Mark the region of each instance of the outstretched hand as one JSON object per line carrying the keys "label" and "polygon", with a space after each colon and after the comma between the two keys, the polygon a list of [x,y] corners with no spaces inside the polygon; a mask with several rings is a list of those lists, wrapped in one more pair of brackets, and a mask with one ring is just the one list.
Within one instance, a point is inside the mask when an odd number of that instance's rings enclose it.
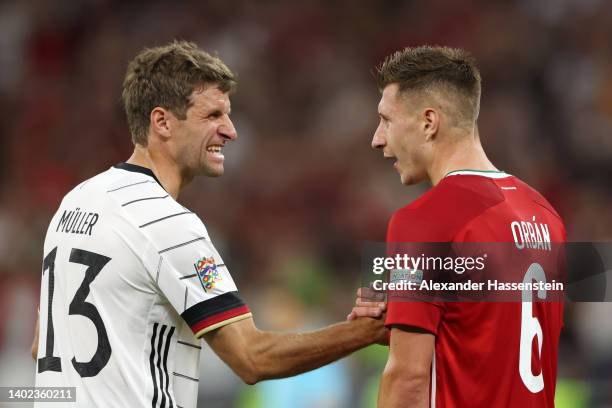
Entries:
{"label": "outstretched hand", "polygon": [[386,309],[385,296],[383,292],[378,292],[373,289],[365,287],[357,289],[355,305],[347,317],[347,320],[353,320],[359,317],[372,317],[377,318],[382,317]]}
{"label": "outstretched hand", "polygon": [[[347,316],[348,321],[363,317],[367,317],[384,320],[386,309],[385,294],[366,287],[357,289],[355,305],[352,310]],[[388,330],[382,327],[382,334],[378,343],[381,344],[388,344]]]}

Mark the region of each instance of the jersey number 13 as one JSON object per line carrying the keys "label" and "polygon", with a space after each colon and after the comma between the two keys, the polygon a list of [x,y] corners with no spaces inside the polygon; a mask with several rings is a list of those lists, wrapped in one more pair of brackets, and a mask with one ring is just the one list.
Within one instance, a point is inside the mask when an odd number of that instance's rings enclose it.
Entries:
{"label": "jersey number 13", "polygon": [[[81,315],[91,320],[95,327],[97,334],[97,348],[92,358],[86,362],[78,362],[74,356],[71,361],[74,368],[81,377],[94,377],[108,364],[112,351],[104,324],[96,307],[85,300],[90,292],[90,285],[111,258],[89,251],[73,248],[69,258],[70,262],[87,266],[84,278],[69,306],[68,315]],[[38,359],[38,373],[49,371],[62,372],[60,357],[53,356],[54,344],[54,330],[52,314],[52,307],[54,287],[54,272],[57,253],[57,246],[45,256],[43,263],[43,275],[48,269],[48,291],[46,347],[46,352],[44,357]]]}

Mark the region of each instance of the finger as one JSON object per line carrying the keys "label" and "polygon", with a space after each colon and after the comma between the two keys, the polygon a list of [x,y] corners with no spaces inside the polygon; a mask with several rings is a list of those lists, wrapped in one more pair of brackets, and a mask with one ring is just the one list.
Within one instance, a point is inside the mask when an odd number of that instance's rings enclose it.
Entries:
{"label": "finger", "polygon": [[357,300],[356,298],[355,306],[360,307],[370,307],[374,308],[375,307],[382,308],[386,308],[386,303],[384,302],[372,302],[368,300],[364,300],[360,298],[358,298]]}
{"label": "finger", "polygon": [[386,290],[378,290],[374,288],[374,283],[372,282],[370,282],[368,287],[365,289],[367,289],[375,296],[380,296],[384,297]]}
{"label": "finger", "polygon": [[372,301],[383,301],[384,299],[385,294],[382,292],[378,292],[371,288],[370,288],[362,287],[364,288],[359,288],[357,291],[357,297],[359,298],[368,299]]}
{"label": "finger", "polygon": [[384,301],[378,302],[380,301],[374,301],[370,299],[362,298],[356,298],[355,301],[355,306],[360,306],[375,307],[382,306],[386,307],[386,302]]}
{"label": "finger", "polygon": [[356,297],[356,302],[359,301],[369,303],[375,304],[373,303],[386,303],[386,299],[383,297],[375,297],[377,298],[371,297]]}
{"label": "finger", "polygon": [[354,307],[352,310],[351,314],[355,316],[356,318],[359,317],[378,317],[382,316],[383,313],[380,308],[376,307]]}

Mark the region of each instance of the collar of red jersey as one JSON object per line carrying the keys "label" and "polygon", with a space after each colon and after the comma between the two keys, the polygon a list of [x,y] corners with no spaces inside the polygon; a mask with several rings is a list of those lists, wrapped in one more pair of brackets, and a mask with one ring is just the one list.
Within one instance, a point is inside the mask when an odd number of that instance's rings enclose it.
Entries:
{"label": "collar of red jersey", "polygon": [[462,170],[456,170],[448,173],[443,177],[445,178],[450,176],[465,175],[479,176],[484,177],[496,179],[511,177],[511,175],[502,171],[485,170],[460,169]]}

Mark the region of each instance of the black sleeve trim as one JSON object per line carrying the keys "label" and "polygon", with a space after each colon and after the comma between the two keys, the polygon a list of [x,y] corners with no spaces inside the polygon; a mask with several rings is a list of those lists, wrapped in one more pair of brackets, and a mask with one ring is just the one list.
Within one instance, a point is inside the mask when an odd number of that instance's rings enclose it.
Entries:
{"label": "black sleeve trim", "polygon": [[228,292],[208,300],[206,300],[192,306],[184,311],[181,315],[190,327],[192,327],[198,323],[210,317],[227,311],[245,306],[244,302],[238,295],[238,291]]}

